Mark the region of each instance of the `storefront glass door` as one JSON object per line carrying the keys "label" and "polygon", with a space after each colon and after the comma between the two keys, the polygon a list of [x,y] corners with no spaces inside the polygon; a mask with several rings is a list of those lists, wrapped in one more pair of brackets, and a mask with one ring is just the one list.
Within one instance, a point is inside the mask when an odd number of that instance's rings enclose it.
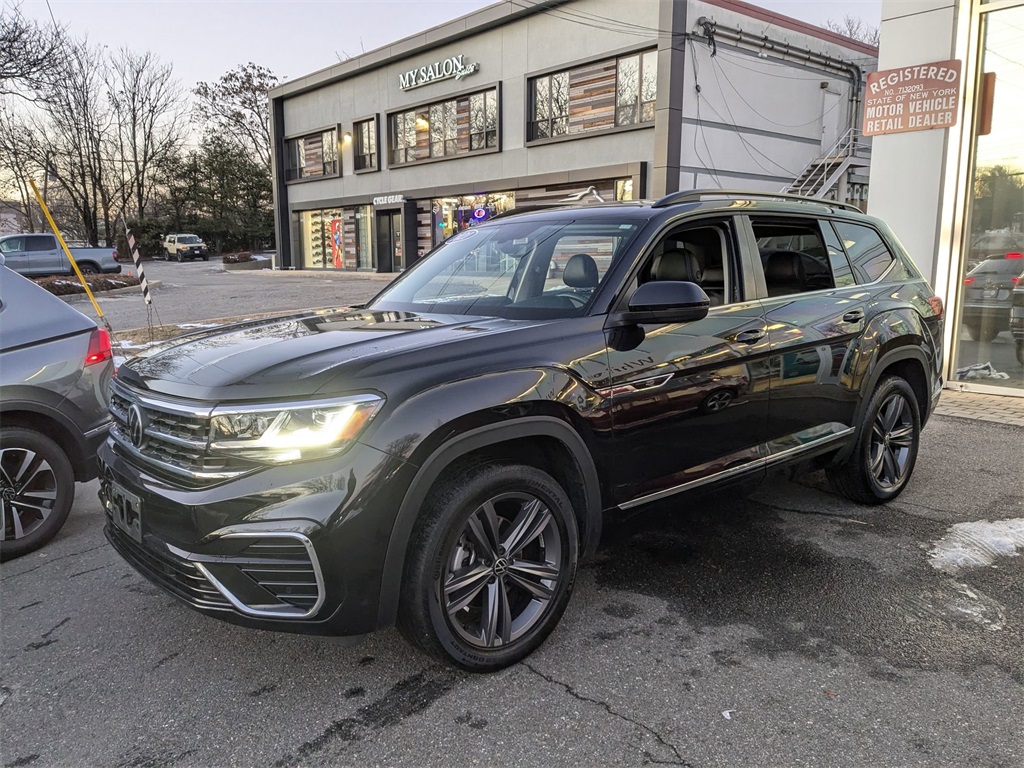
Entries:
{"label": "storefront glass door", "polygon": [[974,150],[973,177],[969,195],[969,229],[960,276],[955,349],[955,380],[1024,390],[1024,127],[1024,5],[990,12],[982,16],[981,89],[979,103],[984,105],[986,92],[991,106],[991,122],[980,119]]}
{"label": "storefront glass door", "polygon": [[402,243],[402,216],[400,211],[376,211],[376,250],[378,267],[380,272],[401,271],[404,267],[404,257]]}

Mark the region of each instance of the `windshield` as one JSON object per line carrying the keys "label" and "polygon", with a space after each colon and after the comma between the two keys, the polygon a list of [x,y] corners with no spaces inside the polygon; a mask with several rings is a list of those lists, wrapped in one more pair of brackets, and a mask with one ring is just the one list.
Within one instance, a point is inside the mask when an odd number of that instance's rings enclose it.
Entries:
{"label": "windshield", "polygon": [[178,237],[177,242],[185,244],[195,244],[201,242],[200,238],[195,235],[183,235]]}
{"label": "windshield", "polygon": [[379,295],[369,308],[452,314],[494,316],[529,319],[582,316],[610,267],[637,231],[636,223],[614,220],[587,222],[545,219],[526,221],[512,219],[463,231],[448,240]]}

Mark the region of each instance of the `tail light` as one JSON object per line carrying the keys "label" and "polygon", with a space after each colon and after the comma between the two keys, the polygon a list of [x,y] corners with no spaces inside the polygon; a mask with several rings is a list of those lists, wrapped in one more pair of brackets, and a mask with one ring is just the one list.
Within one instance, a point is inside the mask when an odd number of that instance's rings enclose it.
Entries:
{"label": "tail light", "polygon": [[1005,254],[1005,258],[1010,259],[1020,259],[1024,258],[1024,254],[1020,252],[1013,252]]}
{"label": "tail light", "polygon": [[1011,281],[1014,285],[1018,285],[1022,284],[1023,281],[1024,283],[1024,276],[1014,276],[1016,277],[1011,277]]}
{"label": "tail light", "polygon": [[942,319],[944,312],[943,300],[938,296],[934,296],[927,300],[937,318]]}
{"label": "tail light", "polygon": [[87,366],[98,364],[106,361],[112,359],[112,348],[109,334],[106,329],[96,328],[91,334],[87,353],[84,363]]}
{"label": "tail light", "polygon": [[963,283],[965,285],[969,285],[975,282],[975,279],[972,277],[965,277]]}
{"label": "tail light", "polygon": [[115,262],[119,262],[119,257],[118,252],[115,248],[112,252],[112,256]]}

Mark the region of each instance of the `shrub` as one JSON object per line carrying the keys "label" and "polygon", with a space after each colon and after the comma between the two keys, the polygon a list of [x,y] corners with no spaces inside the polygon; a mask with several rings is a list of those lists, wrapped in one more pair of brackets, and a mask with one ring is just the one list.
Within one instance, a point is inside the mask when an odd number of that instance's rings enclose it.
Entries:
{"label": "shrub", "polygon": [[244,263],[252,261],[253,257],[251,252],[244,251],[244,252],[233,253],[225,254],[222,258],[222,263],[234,264],[237,263]]}
{"label": "shrub", "polygon": [[[134,275],[106,275],[93,274],[84,276],[92,292],[99,292],[139,285],[139,278]],[[84,289],[76,276],[56,276],[52,277],[35,278],[35,282],[48,291],[56,295],[85,294]]]}

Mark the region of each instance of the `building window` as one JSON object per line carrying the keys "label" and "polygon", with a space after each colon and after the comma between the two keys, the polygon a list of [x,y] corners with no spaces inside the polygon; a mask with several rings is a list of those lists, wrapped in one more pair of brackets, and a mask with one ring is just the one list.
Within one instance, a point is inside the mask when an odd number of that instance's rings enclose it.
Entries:
{"label": "building window", "polygon": [[652,50],[616,58],[587,63],[568,70],[534,78],[530,81],[527,140],[532,141],[593,132],[612,128],[654,122],[657,93],[657,50]]}
{"label": "building window", "polygon": [[498,148],[498,99],[497,88],[487,91],[435,103],[389,116],[389,149],[391,165],[400,165],[430,158],[439,158]]}
{"label": "building window", "polygon": [[655,109],[657,93],[657,51],[649,51],[644,53],[624,57],[617,60],[615,122],[617,126],[630,125],[653,121],[655,117]]}
{"label": "building window", "polygon": [[532,117],[528,127],[530,140],[565,135],[569,133],[569,72],[560,72],[533,80],[531,91]]}
{"label": "building window", "polygon": [[354,124],[354,170],[372,170],[377,168],[377,150],[376,119],[372,118]]}
{"label": "building window", "polygon": [[337,130],[333,128],[328,130],[296,138],[286,140],[286,177],[287,181],[339,175]]}
{"label": "building window", "polygon": [[470,151],[497,147],[497,94],[494,90],[472,95],[469,100],[469,123]]}

